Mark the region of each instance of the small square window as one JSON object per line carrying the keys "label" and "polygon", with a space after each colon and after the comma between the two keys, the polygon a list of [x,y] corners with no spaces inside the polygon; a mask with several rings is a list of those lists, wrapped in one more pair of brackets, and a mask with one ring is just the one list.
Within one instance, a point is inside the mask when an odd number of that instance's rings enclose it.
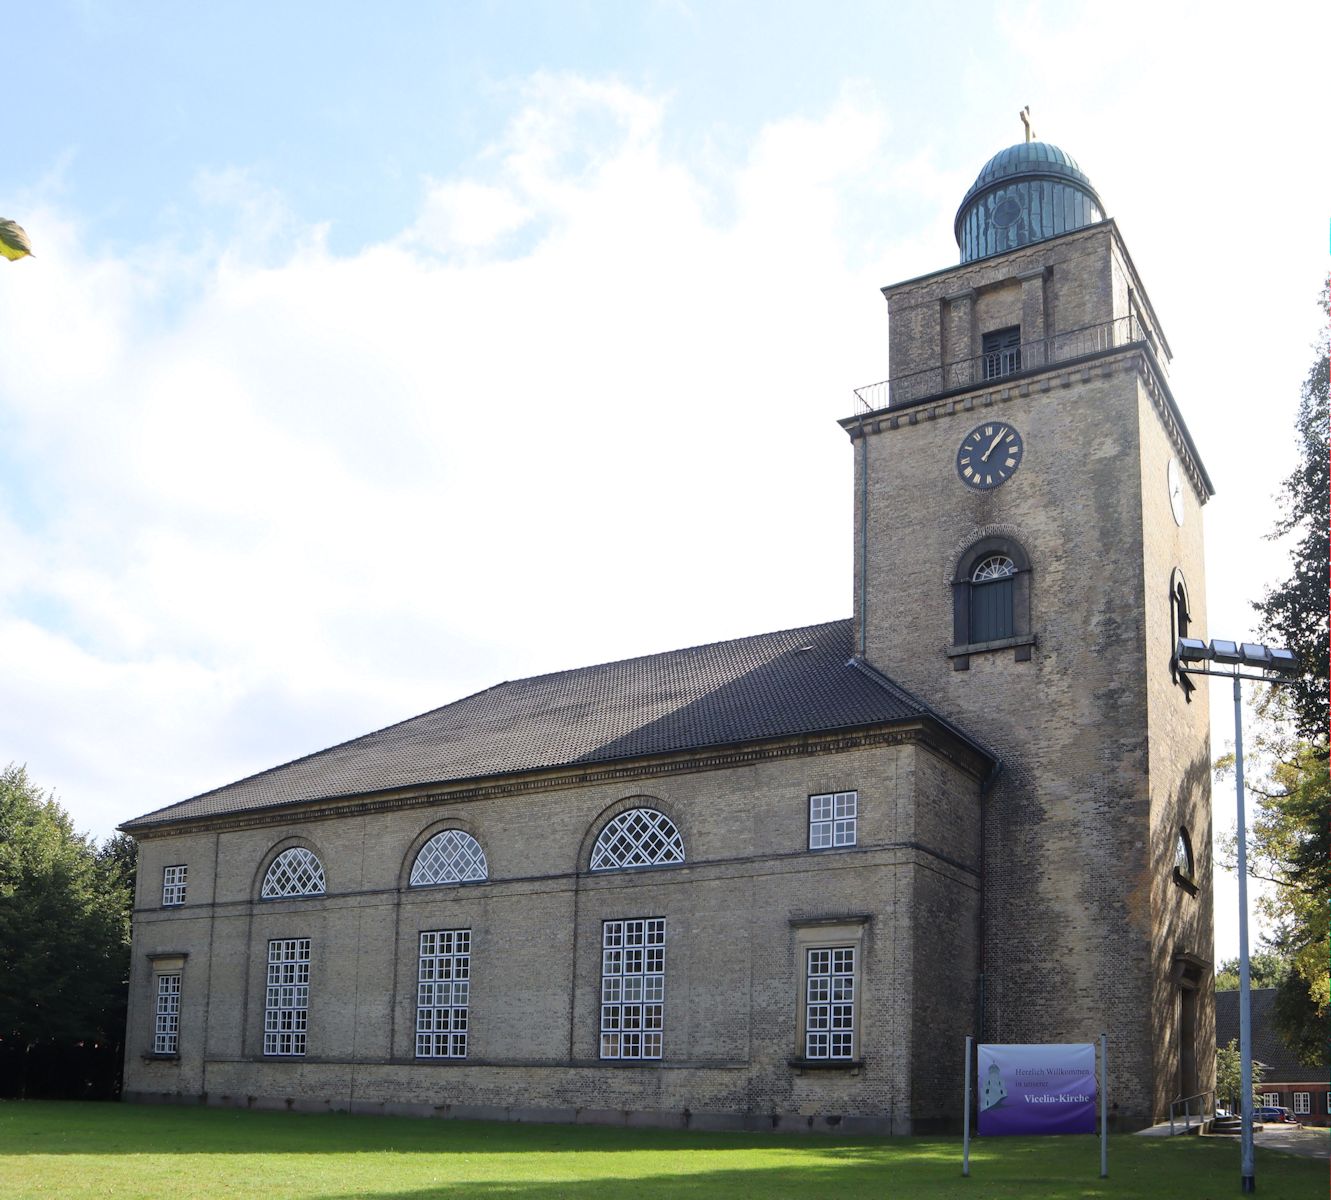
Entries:
{"label": "small square window", "polygon": [[187,865],[181,865],[165,866],[163,878],[162,901],[163,906],[178,906],[185,903],[187,879]]}
{"label": "small square window", "polygon": [[858,792],[853,791],[814,795],[809,797],[809,849],[822,849],[854,846],[856,842],[857,826]]}

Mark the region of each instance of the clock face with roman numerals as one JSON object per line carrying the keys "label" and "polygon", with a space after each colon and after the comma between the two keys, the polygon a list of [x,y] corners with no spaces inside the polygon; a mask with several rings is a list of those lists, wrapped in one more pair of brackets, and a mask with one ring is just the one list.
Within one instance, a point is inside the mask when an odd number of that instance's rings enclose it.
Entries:
{"label": "clock face with roman numerals", "polygon": [[1013,425],[1002,421],[990,421],[977,427],[968,433],[962,441],[956,456],[956,470],[963,484],[975,490],[988,490],[999,486],[1015,473],[1021,462],[1023,451],[1022,437]]}

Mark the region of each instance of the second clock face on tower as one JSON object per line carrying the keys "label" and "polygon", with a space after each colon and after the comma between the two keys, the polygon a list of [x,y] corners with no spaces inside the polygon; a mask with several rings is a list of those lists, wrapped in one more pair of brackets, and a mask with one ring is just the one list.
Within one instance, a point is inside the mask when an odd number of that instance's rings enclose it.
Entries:
{"label": "second clock face on tower", "polygon": [[958,476],[965,485],[976,490],[987,490],[999,486],[1016,472],[1022,460],[1023,446],[1021,435],[1010,423],[994,420],[978,426],[966,435],[957,451],[956,466]]}

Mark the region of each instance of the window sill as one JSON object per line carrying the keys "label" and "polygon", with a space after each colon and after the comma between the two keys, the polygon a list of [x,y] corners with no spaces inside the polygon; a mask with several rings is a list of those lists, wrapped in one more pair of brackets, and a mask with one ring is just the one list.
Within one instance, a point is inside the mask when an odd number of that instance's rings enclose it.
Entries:
{"label": "window sill", "polygon": [[800,1075],[808,1071],[820,1072],[837,1071],[853,1075],[858,1075],[865,1064],[863,1060],[857,1059],[850,1060],[842,1059],[815,1059],[793,1058],[788,1061],[788,1065]]}
{"label": "window sill", "polygon": [[946,654],[951,660],[955,671],[968,670],[970,656],[983,653],[989,653],[1011,648],[1013,652],[1013,660],[1017,662],[1029,661],[1032,656],[1032,650],[1038,644],[1036,634],[1022,634],[1006,638],[984,642],[959,645],[955,645],[947,649]]}
{"label": "window sill", "polygon": [[1200,889],[1193,880],[1182,874],[1178,867],[1173,867],[1173,880],[1176,885],[1180,887],[1192,896],[1198,895]]}
{"label": "window sill", "polygon": [[179,1062],[181,1056],[177,1053],[159,1053],[149,1052],[142,1055],[143,1062]]}

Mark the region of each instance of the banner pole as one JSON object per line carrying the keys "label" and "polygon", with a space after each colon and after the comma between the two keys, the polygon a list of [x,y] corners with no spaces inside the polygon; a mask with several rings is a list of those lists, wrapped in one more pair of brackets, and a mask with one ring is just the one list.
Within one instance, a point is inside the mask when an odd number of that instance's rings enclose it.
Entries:
{"label": "banner pole", "polygon": [[1108,1175],[1107,1154],[1107,1121],[1108,1099],[1107,1042],[1107,1034],[1102,1032],[1100,1040],[1101,1046],[1101,1152],[1100,1177],[1106,1179]]}
{"label": "banner pole", "polygon": [[971,1086],[972,1037],[968,1035],[965,1039],[965,1063],[964,1076],[965,1080],[963,1120],[963,1176],[968,1177],[970,1172],[969,1165]]}

